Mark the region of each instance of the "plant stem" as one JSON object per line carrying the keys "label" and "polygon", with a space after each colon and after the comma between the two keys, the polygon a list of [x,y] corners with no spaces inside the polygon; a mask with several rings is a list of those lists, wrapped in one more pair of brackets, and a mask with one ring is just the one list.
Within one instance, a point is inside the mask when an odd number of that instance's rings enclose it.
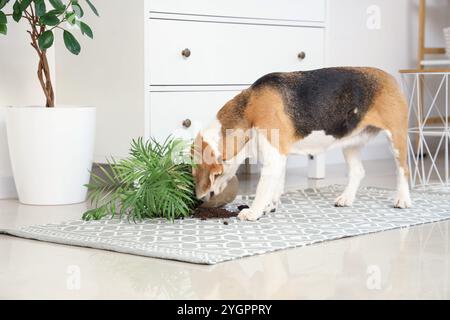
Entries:
{"label": "plant stem", "polygon": [[[55,102],[54,93],[53,87],[51,79],[51,75],[46,50],[41,50],[39,46],[38,41],[39,37],[44,33],[46,29],[45,25],[39,25],[37,17],[35,16],[33,8],[30,6],[31,13],[27,11],[24,11],[26,17],[31,27],[31,31],[28,31],[31,37],[31,45],[36,51],[39,57],[39,61],[37,73],[38,78],[46,98],[46,107],[54,107]],[[38,27],[40,27],[38,31]]]}
{"label": "plant stem", "polygon": [[[50,71],[47,56],[46,50],[43,50],[41,53],[39,65],[38,70],[38,76],[41,82],[41,86],[43,82],[44,84],[42,87],[45,93],[46,97],[46,107],[54,107],[54,94]],[[44,78],[42,77],[42,73],[45,77],[45,81],[44,83]]]}

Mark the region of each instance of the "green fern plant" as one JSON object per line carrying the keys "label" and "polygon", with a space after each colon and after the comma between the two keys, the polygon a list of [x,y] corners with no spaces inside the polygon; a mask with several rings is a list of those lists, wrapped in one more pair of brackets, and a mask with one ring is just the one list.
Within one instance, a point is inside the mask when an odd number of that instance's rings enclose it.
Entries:
{"label": "green fern plant", "polygon": [[134,221],[138,221],[148,218],[162,217],[171,220],[182,217],[189,216],[197,204],[194,188],[194,182],[192,174],[192,163],[190,154],[185,151],[190,149],[183,140],[168,138],[165,142],[160,143],[153,139],[145,142],[140,138],[131,142],[130,154],[128,158],[118,161],[111,159],[109,165],[110,171],[100,166],[101,174],[92,174],[92,182],[86,185],[89,192],[88,198],[91,202],[94,208],[84,213],[82,219],[87,220],[97,220],[107,216],[123,218],[125,216]]}

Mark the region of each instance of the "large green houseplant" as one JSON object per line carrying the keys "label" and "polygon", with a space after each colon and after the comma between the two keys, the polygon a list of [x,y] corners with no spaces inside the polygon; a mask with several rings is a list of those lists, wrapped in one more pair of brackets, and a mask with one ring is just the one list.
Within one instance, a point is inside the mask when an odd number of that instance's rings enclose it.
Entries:
{"label": "large green houseplant", "polygon": [[[30,44],[36,52],[39,60],[37,71],[37,75],[44,94],[46,98],[46,107],[55,107],[55,96],[50,72],[50,68],[47,56],[47,51],[54,43],[54,39],[56,31],[61,31],[66,48],[73,54],[77,55],[80,53],[81,47],[75,36],[65,26],[65,24],[79,27],[83,35],[93,38],[93,33],[89,25],[80,20],[84,17],[84,11],[79,0],[71,0],[65,3],[61,0],[48,0],[47,4],[45,0],[0,0],[0,34],[7,35],[9,19],[16,22],[25,21],[29,26]],[[98,12],[90,0],[83,0],[97,16]],[[10,1],[13,8],[9,8],[9,12],[5,10]]]}
{"label": "large green houseplant", "polygon": [[[45,104],[38,104],[31,106],[12,106],[7,109],[7,124],[8,142],[13,173],[20,201],[27,204],[65,204],[85,201],[87,189],[83,186],[89,178],[89,171],[92,166],[95,129],[95,106],[55,106],[55,95],[50,63],[47,54],[48,50],[53,46],[56,36],[60,34],[65,46],[71,54],[78,55],[82,48],[76,37],[76,32],[93,39],[92,29],[83,21],[85,17],[85,8],[89,8],[98,17],[98,11],[90,0],[0,0],[0,41],[4,41],[2,35],[7,36],[12,23],[26,23],[31,46],[37,57],[37,77],[45,98]],[[57,54],[64,54],[58,50]]]}

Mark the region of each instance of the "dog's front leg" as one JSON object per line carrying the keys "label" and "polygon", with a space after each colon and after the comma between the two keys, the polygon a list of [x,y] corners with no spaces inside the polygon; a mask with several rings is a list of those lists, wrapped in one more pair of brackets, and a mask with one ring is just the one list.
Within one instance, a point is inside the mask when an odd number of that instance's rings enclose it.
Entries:
{"label": "dog's front leg", "polygon": [[342,207],[351,206],[354,200],[361,181],[365,174],[365,172],[360,157],[361,145],[354,146],[343,148],[343,153],[349,170],[348,175],[349,178],[348,183],[344,191],[335,201],[335,206]]}
{"label": "dog's front leg", "polygon": [[[274,199],[275,194],[278,193],[278,186],[280,179],[282,179],[283,168],[280,163],[280,165],[269,164],[271,165],[264,165],[261,172],[261,176],[259,181],[257,187],[255,198],[250,208],[241,211],[238,216],[242,220],[249,220],[253,221],[259,218],[264,214],[265,210],[269,210],[273,207]],[[280,159],[283,165],[286,163],[285,157],[283,155],[284,159]]]}
{"label": "dog's front leg", "polygon": [[270,210],[273,206],[274,200],[278,201],[276,197],[280,195],[280,181],[284,181],[283,176],[286,164],[286,156],[282,154],[266,140],[262,143],[258,143],[259,150],[258,151],[259,157],[263,165],[259,182],[258,183],[255,198],[250,208],[241,211],[238,216],[242,220],[248,220],[255,221],[264,214],[265,210]]}

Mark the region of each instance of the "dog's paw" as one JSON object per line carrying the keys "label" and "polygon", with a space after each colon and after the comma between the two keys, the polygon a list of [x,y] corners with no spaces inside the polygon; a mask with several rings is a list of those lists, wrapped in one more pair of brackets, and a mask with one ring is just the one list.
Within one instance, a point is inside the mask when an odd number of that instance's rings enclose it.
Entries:
{"label": "dog's paw", "polygon": [[405,195],[401,196],[396,196],[396,197],[394,201],[394,207],[397,208],[402,209],[409,208],[412,206],[412,202],[409,196],[410,195],[404,196]]}
{"label": "dog's paw", "polygon": [[347,207],[352,205],[355,198],[355,196],[354,195],[350,195],[345,192],[335,199],[335,206],[338,207]]}
{"label": "dog's paw", "polygon": [[248,220],[249,221],[256,221],[262,215],[250,209],[244,209],[238,214],[238,218],[242,221]]}
{"label": "dog's paw", "polygon": [[272,213],[276,211],[278,207],[279,203],[279,200],[275,200],[273,201],[267,205],[266,206],[263,212],[265,214]]}

